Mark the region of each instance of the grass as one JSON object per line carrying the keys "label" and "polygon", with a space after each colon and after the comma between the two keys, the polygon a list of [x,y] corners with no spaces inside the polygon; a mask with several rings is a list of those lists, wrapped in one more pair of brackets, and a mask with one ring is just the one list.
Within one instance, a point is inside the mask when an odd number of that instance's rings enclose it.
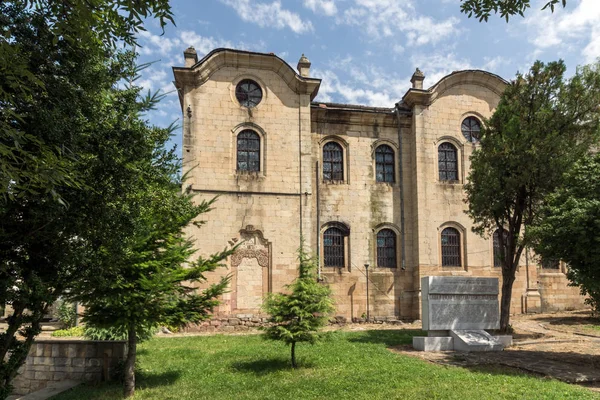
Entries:
{"label": "grass", "polygon": [[[412,337],[420,331],[390,331],[335,332],[325,341],[313,346],[302,344],[297,347],[300,369],[294,370],[290,367],[289,348],[279,343],[267,342],[256,336],[226,336],[220,335],[200,337],[156,338],[140,346],[138,387],[134,399],[331,399],[580,399],[599,399],[598,395],[586,389],[552,380],[539,378],[504,368],[484,367],[469,369],[433,365],[421,360],[392,353],[385,347],[410,343]],[[95,386],[82,386],[52,398],[56,400],[98,400],[121,399],[121,387],[114,384],[103,384]]]}

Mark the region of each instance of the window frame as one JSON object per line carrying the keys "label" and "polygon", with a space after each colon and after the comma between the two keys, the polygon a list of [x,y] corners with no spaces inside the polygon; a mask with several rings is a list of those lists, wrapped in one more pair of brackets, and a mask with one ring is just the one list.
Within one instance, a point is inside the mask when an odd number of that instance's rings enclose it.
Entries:
{"label": "window frame", "polygon": [[[396,184],[396,151],[393,147],[386,143],[383,143],[376,146],[374,153],[375,169],[375,181],[378,183]],[[380,163],[377,159],[379,151],[387,148],[388,152],[383,153],[384,160]],[[388,174],[385,170],[385,166],[391,166],[391,180],[385,180]],[[382,165],[383,169],[383,180],[379,180],[379,166]],[[391,154],[391,161],[386,161],[384,156]]]}
{"label": "window frame", "polygon": [[[322,264],[324,268],[334,268],[345,269],[349,263],[349,229],[341,223],[337,223],[333,222],[324,226],[321,233],[322,241]],[[338,249],[333,256],[334,257],[339,259],[341,256],[342,265],[334,265],[328,264],[328,258],[332,254],[328,254],[330,246],[326,245],[326,236],[329,232],[339,234],[336,238],[342,239],[335,245]]]}
{"label": "window frame", "polygon": [[[264,99],[264,91],[262,85],[254,79],[249,77],[244,77],[235,83],[234,90],[234,96],[239,105],[246,108],[250,109],[255,108],[260,104],[261,104]],[[258,89],[260,93],[260,99],[256,102],[252,101],[253,104],[244,104],[242,100],[239,99],[238,95],[239,89],[244,83],[249,84],[256,86],[255,92]],[[244,101],[251,102],[250,97]]]}
{"label": "window frame", "polygon": [[[481,139],[481,134],[482,122],[480,118],[474,115],[466,115],[462,120],[460,126],[460,130],[462,135],[466,141],[470,143],[475,144],[479,143]],[[468,127],[465,126],[465,121],[476,121],[479,128],[477,131],[479,133],[477,137],[473,136],[473,131],[474,133],[473,126],[471,123]],[[467,130],[463,129],[465,127],[467,128]]]}
{"label": "window frame", "polygon": [[[398,242],[397,238],[398,236],[397,232],[389,227],[383,227],[377,231],[375,235],[376,263],[377,268],[384,268],[388,269],[397,268],[398,264]],[[380,260],[387,260],[383,263],[386,264],[388,260],[392,258],[388,255],[380,255],[380,249],[387,249],[389,254],[389,250],[393,250],[393,262],[388,265],[384,265],[380,264]],[[380,235],[385,232],[386,233],[391,233],[391,236],[381,238],[385,240],[390,238],[392,242],[391,246],[379,246]]]}
{"label": "window frame", "polygon": [[[262,150],[262,145],[263,139],[259,133],[254,129],[247,127],[237,132],[235,136],[236,140],[235,152],[236,156],[236,162],[235,164],[237,173],[259,173],[263,171]],[[240,169],[240,152],[245,152],[247,157],[247,162],[249,162],[250,157],[250,153],[257,153],[258,163],[258,169]],[[258,148],[254,150],[249,148],[244,149],[240,150],[240,136],[243,134],[247,134],[249,133],[254,134],[256,138],[250,139],[258,142]],[[249,141],[249,137],[244,139]]]}
{"label": "window frame", "polygon": [[[341,183],[345,182],[346,170],[344,163],[346,160],[346,155],[344,150],[344,146],[338,142],[333,140],[329,140],[324,142],[321,149],[321,156],[322,160],[321,171],[321,178],[324,183]],[[326,150],[327,145],[333,145],[338,147],[340,152],[341,160],[337,161],[331,160],[326,160],[325,155],[326,151],[331,154],[332,150]],[[341,170],[337,172],[341,175],[339,175],[339,179],[334,179],[333,173],[334,171],[334,163],[340,166]],[[326,163],[330,165],[331,177],[326,179],[325,175],[326,171]]]}
{"label": "window frame", "polygon": [[[457,183],[461,181],[460,176],[461,167],[460,158],[461,153],[458,147],[453,143],[449,141],[445,140],[440,142],[436,145],[437,155],[437,169],[436,167],[438,181],[444,183]],[[443,162],[447,168],[447,162],[445,155],[443,160],[441,160],[440,153],[442,151],[446,153],[453,150],[455,159],[454,161],[455,165],[455,179],[447,179],[448,168],[444,169],[444,171],[446,174],[446,179],[442,179],[442,174],[441,163]],[[449,146],[453,149],[442,149],[442,146]]]}
{"label": "window frame", "polygon": [[[443,268],[462,268],[465,262],[463,254],[464,238],[464,234],[463,230],[456,227],[452,225],[441,226],[441,230],[439,235],[440,251],[440,266]],[[458,239],[458,244],[451,245],[457,249],[457,254],[445,254],[445,247],[451,246],[448,244],[444,244],[444,238],[445,232],[451,233],[451,230],[455,232]],[[450,262],[446,262],[445,257],[458,257],[458,264]]]}

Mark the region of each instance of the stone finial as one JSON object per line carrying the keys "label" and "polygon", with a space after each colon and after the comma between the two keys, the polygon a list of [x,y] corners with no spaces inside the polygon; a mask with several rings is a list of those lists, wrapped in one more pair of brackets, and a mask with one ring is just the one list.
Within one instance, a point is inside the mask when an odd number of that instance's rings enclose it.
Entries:
{"label": "stone finial", "polygon": [[311,67],[311,63],[307,57],[303,54],[299,60],[297,65],[297,69],[299,73],[302,77],[309,77],[310,67]]}
{"label": "stone finial", "polygon": [[189,68],[195,64],[197,63],[198,59],[197,53],[194,47],[190,45],[184,52],[185,63],[185,67]]}
{"label": "stone finial", "polygon": [[412,76],[411,78],[412,88],[419,89],[423,89],[423,82],[425,78],[425,76],[422,71],[418,68],[416,68],[416,70]]}

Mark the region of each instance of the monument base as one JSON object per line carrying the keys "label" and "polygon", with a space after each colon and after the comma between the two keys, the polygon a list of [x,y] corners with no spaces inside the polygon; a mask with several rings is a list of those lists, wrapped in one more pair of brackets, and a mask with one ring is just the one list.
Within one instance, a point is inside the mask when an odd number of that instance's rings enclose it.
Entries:
{"label": "monument base", "polygon": [[413,348],[420,351],[465,351],[470,352],[493,351],[501,351],[506,347],[512,345],[512,336],[493,336],[484,330],[450,330],[448,336],[413,337]]}

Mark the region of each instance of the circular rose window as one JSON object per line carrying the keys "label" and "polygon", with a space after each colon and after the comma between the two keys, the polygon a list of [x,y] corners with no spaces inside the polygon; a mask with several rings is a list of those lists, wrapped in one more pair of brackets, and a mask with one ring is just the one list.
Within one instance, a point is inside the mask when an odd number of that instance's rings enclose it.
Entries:
{"label": "circular rose window", "polygon": [[252,108],[259,104],[262,99],[262,90],[260,86],[254,81],[249,79],[244,79],[237,84],[235,94],[238,101],[242,106]]}

